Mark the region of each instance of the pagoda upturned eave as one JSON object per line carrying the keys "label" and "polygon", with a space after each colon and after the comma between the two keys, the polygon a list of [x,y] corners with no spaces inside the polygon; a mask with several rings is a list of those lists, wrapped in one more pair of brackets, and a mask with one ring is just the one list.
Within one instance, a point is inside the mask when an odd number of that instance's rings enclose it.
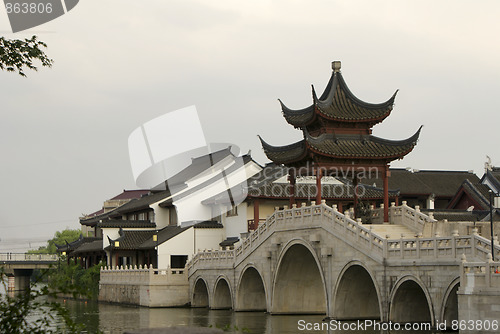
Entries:
{"label": "pagoda upturned eave", "polygon": [[370,135],[361,136],[357,135],[346,135],[324,134],[317,137],[313,137],[305,131],[305,138],[293,144],[284,146],[273,146],[268,144],[259,136],[266,156],[272,161],[277,164],[293,164],[305,160],[311,155],[322,156],[327,158],[333,162],[337,159],[346,160],[344,159],[379,160],[385,163],[402,158],[413,150],[418,140],[422,126],[416,133],[407,139],[401,140],[389,140]]}
{"label": "pagoda upturned eave", "polygon": [[288,123],[296,127],[302,127],[312,124],[316,115],[331,121],[340,122],[361,122],[368,123],[369,127],[381,122],[390,115],[398,90],[385,102],[376,104],[366,102],[361,100],[354,95],[348,87],[340,72],[333,72],[331,77],[322,95],[318,98],[313,86],[312,85],[313,104],[303,109],[296,110],[288,108],[280,99],[283,115]]}

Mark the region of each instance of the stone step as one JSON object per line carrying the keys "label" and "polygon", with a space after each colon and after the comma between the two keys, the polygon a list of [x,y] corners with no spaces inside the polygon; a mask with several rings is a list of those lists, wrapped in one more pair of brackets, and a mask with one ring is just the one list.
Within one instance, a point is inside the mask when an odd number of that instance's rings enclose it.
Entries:
{"label": "stone step", "polygon": [[389,237],[389,239],[400,239],[402,235],[406,238],[411,238],[415,237],[416,233],[410,229],[405,226],[401,225],[385,224],[371,224],[372,230],[373,233],[378,235],[383,238]]}

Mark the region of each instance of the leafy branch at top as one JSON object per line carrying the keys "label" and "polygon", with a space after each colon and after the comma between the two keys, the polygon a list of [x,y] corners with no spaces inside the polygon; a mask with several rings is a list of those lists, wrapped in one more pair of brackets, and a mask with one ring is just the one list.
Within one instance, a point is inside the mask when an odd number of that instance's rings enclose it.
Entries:
{"label": "leafy branch at top", "polygon": [[18,40],[10,40],[0,36],[0,69],[10,72],[16,72],[21,76],[26,77],[24,70],[25,67],[31,70],[37,71],[37,67],[32,63],[36,60],[40,61],[40,62],[43,67],[51,67],[54,61],[47,56],[42,49],[48,46],[43,42],[38,40],[36,36],[34,36],[30,39]]}

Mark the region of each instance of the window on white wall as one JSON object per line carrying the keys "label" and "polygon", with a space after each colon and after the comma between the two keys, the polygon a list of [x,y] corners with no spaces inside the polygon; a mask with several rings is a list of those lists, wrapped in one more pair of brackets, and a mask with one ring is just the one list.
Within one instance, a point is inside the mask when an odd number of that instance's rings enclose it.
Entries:
{"label": "window on white wall", "polygon": [[238,214],[237,210],[237,206],[235,206],[231,207],[228,211],[227,210],[226,217],[237,216]]}
{"label": "window on white wall", "polygon": [[147,219],[151,221],[151,222],[155,222],[155,215],[154,211],[149,211],[147,215]]}
{"label": "window on white wall", "polygon": [[187,262],[188,256],[189,255],[171,255],[171,268],[174,269],[180,269],[184,268]]}

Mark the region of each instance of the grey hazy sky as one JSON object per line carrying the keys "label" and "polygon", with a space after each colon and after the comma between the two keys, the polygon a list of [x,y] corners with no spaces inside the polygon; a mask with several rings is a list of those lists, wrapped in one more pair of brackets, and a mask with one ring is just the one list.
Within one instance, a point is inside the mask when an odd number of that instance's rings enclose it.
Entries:
{"label": "grey hazy sky", "polygon": [[500,1],[425,0],[411,1],[350,1],[282,0],[223,1],[161,0],[138,1],[122,0],[82,0],[72,11],[56,20],[24,32],[11,34],[4,8],[0,9],[0,32],[5,38],[25,38],[35,34],[49,45],[46,53],[56,61],[53,68],[28,73],[28,79],[0,71],[2,94],[0,130],[0,181],[0,250],[22,250],[30,240],[35,247],[64,227],[79,228],[78,216],[100,209],[103,200],[135,187],[127,154],[127,137],[137,126],[159,115],[194,104],[199,112],[208,142],[234,142],[245,152],[250,149],[260,163],[266,162],[256,134],[275,146],[300,140],[300,134],[284,121],[276,98],[281,98],[290,108],[303,108],[311,103],[311,83],[321,92],[331,75],[331,60],[341,60],[344,78],[355,95],[368,102],[383,102],[399,89],[394,110],[385,122],[374,127],[374,135],[391,139],[403,139],[410,136],[423,124],[420,140],[414,151],[391,166],[431,169],[473,170],[481,177],[486,154],[491,155],[494,164],[500,164],[496,133],[499,116],[497,97],[500,87]]}

